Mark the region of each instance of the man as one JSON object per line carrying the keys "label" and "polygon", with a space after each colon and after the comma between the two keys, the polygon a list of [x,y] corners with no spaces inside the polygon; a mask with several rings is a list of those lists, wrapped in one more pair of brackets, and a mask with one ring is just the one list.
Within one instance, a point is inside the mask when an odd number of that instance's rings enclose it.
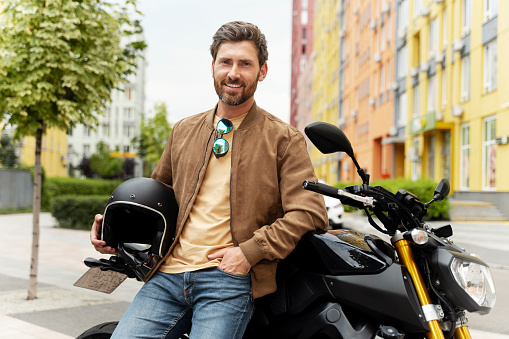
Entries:
{"label": "man", "polygon": [[[303,234],[326,226],[327,216],[322,196],[305,190],[301,187],[303,180],[316,180],[303,137],[297,130],[257,106],[253,98],[258,84],[266,78],[268,53],[265,37],[256,26],[243,22],[231,22],[221,26],[214,36],[211,47],[213,84],[220,100],[214,109],[182,120],[174,125],[166,147],[151,177],[166,184],[174,190],[179,207],[179,213],[175,240],[167,256],[156,265],[117,328],[113,338],[177,338],[192,325],[190,338],[241,338],[253,312],[255,298],[274,292],[276,288],[275,277],[277,262],[292,251]],[[101,253],[115,253],[113,249],[97,238],[103,216],[97,215],[91,233],[91,242]]]}

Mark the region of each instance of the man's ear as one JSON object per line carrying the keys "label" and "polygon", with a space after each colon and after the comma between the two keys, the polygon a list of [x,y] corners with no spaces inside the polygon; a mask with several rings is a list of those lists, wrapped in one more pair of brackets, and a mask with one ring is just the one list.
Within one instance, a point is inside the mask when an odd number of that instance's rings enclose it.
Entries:
{"label": "man's ear", "polygon": [[214,59],[212,60],[211,69],[211,74],[213,78],[214,76]]}
{"label": "man's ear", "polygon": [[266,61],[262,67],[261,67],[258,81],[260,81],[260,82],[264,80],[266,76],[268,71],[268,66]]}

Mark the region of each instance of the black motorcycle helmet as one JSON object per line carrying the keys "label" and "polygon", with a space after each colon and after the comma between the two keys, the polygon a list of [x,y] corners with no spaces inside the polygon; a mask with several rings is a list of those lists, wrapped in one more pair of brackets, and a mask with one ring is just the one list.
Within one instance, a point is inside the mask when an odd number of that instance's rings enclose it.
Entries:
{"label": "black motorcycle helmet", "polygon": [[150,252],[161,258],[165,256],[174,240],[178,213],[178,206],[173,191],[162,183],[153,179],[140,177],[128,180],[118,185],[111,195],[104,212],[101,236],[108,246],[118,248],[118,244],[133,243],[150,245]]}

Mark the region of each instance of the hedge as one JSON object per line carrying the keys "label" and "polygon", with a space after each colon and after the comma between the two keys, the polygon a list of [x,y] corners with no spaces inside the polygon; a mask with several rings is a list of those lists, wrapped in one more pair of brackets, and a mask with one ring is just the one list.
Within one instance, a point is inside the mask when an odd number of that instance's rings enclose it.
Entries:
{"label": "hedge", "polygon": [[[438,183],[430,179],[424,179],[413,181],[409,179],[385,179],[383,180],[377,180],[370,183],[371,186],[381,186],[395,194],[398,190],[402,188],[416,195],[423,204],[433,199],[434,191]],[[435,202],[429,207],[426,216],[422,219],[427,220],[448,219],[450,206],[448,199],[439,202]],[[359,182],[353,183],[338,182],[334,187],[343,188],[353,185],[359,185]],[[345,211],[352,211],[356,209],[349,206],[345,206]]]}
{"label": "hedge", "polygon": [[119,180],[89,179],[68,178],[46,178],[43,188],[41,204],[43,210],[50,211],[53,202],[56,197],[64,195],[76,195],[80,196],[99,195],[111,195],[112,191],[123,181]]}
{"label": "hedge", "polygon": [[102,214],[104,210],[110,195],[93,195],[87,196],[67,195],[63,195],[55,198],[53,202],[51,211],[52,215],[57,221],[60,227],[77,229],[90,230],[95,214]]}

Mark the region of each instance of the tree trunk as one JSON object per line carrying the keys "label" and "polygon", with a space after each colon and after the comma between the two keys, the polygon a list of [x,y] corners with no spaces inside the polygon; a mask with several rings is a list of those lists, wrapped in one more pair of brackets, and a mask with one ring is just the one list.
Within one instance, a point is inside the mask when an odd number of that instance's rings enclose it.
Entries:
{"label": "tree trunk", "polygon": [[31,264],[27,300],[37,299],[37,280],[38,272],[39,250],[39,243],[40,229],[39,220],[41,205],[41,188],[42,184],[41,157],[41,149],[44,125],[41,121],[41,125],[37,130],[35,140],[36,143],[35,148],[35,165],[34,174],[33,197],[33,222],[32,243]]}

